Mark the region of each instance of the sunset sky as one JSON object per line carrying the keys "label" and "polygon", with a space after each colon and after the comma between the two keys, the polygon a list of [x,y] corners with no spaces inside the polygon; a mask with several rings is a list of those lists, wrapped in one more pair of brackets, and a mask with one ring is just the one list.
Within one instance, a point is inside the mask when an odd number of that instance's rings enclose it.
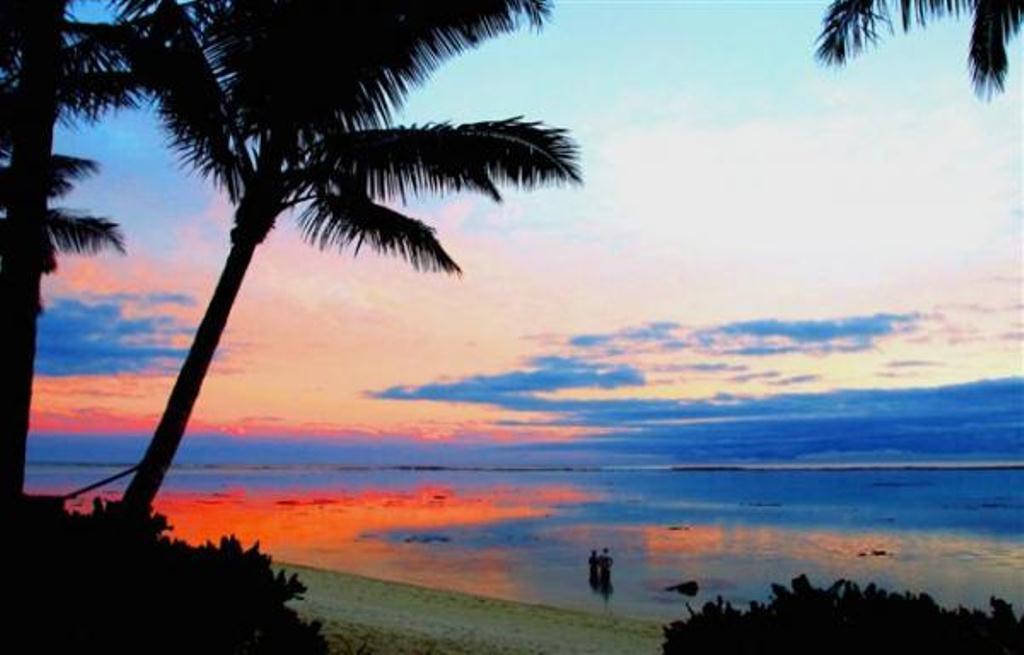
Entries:
{"label": "sunset sky", "polygon": [[[521,116],[570,129],[582,148],[583,187],[508,194],[502,205],[471,195],[419,199],[405,209],[432,224],[464,272],[462,279],[416,272],[400,260],[318,251],[303,243],[291,217],[284,217],[257,254],[191,423],[191,434],[262,440],[422,439],[463,444],[614,443],[684,443],[710,458],[738,456],[737,434],[745,425],[776,418],[765,458],[858,451],[1020,455],[1022,410],[1022,205],[1020,41],[1012,43],[1007,90],[986,103],[972,93],[966,61],[970,27],[966,21],[941,21],[907,35],[894,35],[844,69],[824,69],[812,56],[826,2],[561,1],[544,31],[504,37],[452,61],[411,97],[398,122],[467,121]],[[35,443],[63,434],[144,435],[152,430],[226,255],[232,208],[221,193],[177,164],[152,116],[138,111],[58,136],[58,151],[99,160],[102,171],[63,203],[116,219],[125,227],[128,255],[65,259],[46,282],[33,419]],[[815,422],[828,418],[831,438],[806,446]],[[952,433],[958,440],[939,445],[928,435]]]}

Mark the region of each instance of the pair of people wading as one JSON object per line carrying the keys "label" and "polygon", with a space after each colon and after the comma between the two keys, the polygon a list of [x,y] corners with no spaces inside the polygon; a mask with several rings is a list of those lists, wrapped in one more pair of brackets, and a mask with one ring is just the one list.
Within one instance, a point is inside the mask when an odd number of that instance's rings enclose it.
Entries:
{"label": "pair of people wading", "polygon": [[592,550],[588,560],[589,568],[589,581],[591,589],[596,593],[600,593],[607,601],[612,592],[611,575],[611,569],[614,559],[610,556],[608,548],[603,548],[599,556],[596,550]]}

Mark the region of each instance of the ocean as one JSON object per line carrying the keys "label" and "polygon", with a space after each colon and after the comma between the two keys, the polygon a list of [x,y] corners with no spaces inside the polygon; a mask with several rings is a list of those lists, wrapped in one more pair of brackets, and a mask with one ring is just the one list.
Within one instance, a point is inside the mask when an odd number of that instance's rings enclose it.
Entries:
{"label": "ocean", "polygon": [[[688,602],[693,609],[719,596],[737,605],[770,598],[771,586],[805,573],[818,586],[843,578],[896,591],[927,592],[943,605],[986,608],[993,594],[1024,609],[1024,468],[856,468],[835,470],[772,468],[613,468],[521,469],[309,466],[261,467],[208,465],[174,468],[157,502],[179,538],[196,543],[234,533],[248,546],[256,542],[276,560],[513,600],[663,620],[686,617]],[[32,493],[61,493],[94,482],[118,469],[94,464],[30,465],[27,486]],[[591,550],[608,548],[613,559],[611,589],[591,588],[587,560]],[[692,579],[699,584],[698,594],[690,599],[666,588]],[[87,495],[71,505],[85,510],[92,500]],[[120,486],[103,490],[105,497],[117,497]]]}

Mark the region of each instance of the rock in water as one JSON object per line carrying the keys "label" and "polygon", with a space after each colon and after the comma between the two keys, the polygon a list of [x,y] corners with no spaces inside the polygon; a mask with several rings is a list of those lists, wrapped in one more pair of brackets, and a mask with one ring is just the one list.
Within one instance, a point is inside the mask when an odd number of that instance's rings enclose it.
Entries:
{"label": "rock in water", "polygon": [[699,586],[697,581],[690,580],[676,585],[670,586],[665,588],[665,591],[675,591],[683,595],[694,597],[699,592]]}

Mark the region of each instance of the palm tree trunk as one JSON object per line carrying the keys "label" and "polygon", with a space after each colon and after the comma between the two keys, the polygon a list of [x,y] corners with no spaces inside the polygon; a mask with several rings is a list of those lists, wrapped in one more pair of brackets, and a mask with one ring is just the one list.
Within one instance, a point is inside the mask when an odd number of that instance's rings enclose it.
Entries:
{"label": "palm tree trunk", "polygon": [[241,238],[233,244],[215,291],[199,327],[188,355],[176,381],[164,412],[144,457],[123,498],[124,505],[131,511],[148,512],[183,437],[192,411],[208,369],[226,325],[231,310],[257,245],[257,241]]}
{"label": "palm tree trunk", "polygon": [[36,349],[37,317],[41,278],[41,272],[33,269],[32,262],[19,261],[27,258],[10,254],[4,257],[3,291],[4,321],[3,331],[4,365],[0,369],[0,384],[5,390],[0,396],[0,445],[0,492],[4,508],[9,508],[22,497]]}
{"label": "palm tree trunk", "polygon": [[13,191],[7,208],[8,250],[4,253],[0,278],[0,300],[3,318],[0,322],[0,343],[3,365],[0,369],[0,468],[0,507],[9,508],[22,497],[26,448],[29,425],[44,247],[43,221],[47,211],[48,181],[53,142],[53,129],[57,113],[57,87],[59,75],[62,21],[66,0],[37,0],[23,3],[23,45],[18,87],[15,93],[15,118],[10,128],[12,144],[10,172]]}

